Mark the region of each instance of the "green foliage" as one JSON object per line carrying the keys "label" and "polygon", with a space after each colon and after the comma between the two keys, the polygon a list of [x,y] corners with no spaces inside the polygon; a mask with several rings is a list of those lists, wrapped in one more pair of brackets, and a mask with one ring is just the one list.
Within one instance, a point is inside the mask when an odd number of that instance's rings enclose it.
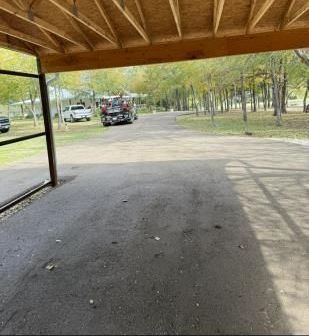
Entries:
{"label": "green foliage", "polygon": [[[150,109],[156,108],[161,109],[195,109],[199,105],[200,109],[205,109],[207,95],[211,95],[211,103],[215,105],[215,111],[222,110],[223,103],[230,99],[229,105],[240,99],[241,83],[240,79],[242,73],[244,77],[244,88],[247,99],[253,91],[256,97],[265,97],[265,86],[270,92],[272,87],[270,61],[273,57],[283,62],[288,79],[287,84],[287,97],[297,97],[302,98],[305,94],[307,82],[309,75],[309,68],[297,57],[293,51],[284,51],[286,52],[266,53],[192,61],[116,69],[101,70],[65,73],[60,73],[52,85],[78,92],[91,98],[100,95],[117,95],[128,91],[148,94],[146,102]],[[38,91],[37,80],[25,79],[3,76],[0,85],[0,104],[6,105],[10,102],[36,98]],[[4,50],[0,51],[0,64],[4,64],[11,69],[16,69],[26,71],[35,71],[35,58]],[[48,79],[53,78],[55,75],[49,75]]]}

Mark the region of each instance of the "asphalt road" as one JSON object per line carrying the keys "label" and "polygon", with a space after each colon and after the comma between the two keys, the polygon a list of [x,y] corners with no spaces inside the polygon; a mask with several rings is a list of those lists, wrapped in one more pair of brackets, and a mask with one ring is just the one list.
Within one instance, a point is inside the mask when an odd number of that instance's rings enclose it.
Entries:
{"label": "asphalt road", "polygon": [[[0,334],[257,334],[290,334],[309,333],[309,271],[308,262],[309,206],[309,149],[302,146],[275,141],[250,138],[209,136],[180,128],[175,124],[175,114],[169,113],[140,118],[135,124],[113,127],[101,137],[58,149],[59,173],[68,181],[19,212],[0,223]],[[11,180],[33,174],[40,176],[45,158],[38,156],[4,171]],[[45,269],[50,263],[56,267],[51,270]]]}

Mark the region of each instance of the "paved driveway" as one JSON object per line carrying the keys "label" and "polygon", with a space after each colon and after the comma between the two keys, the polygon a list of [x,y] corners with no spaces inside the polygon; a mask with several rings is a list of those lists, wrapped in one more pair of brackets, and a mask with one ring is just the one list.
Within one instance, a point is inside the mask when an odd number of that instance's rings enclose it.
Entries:
{"label": "paved driveway", "polygon": [[[219,333],[272,334],[309,333],[309,273],[308,262],[309,206],[309,150],[303,146],[275,141],[250,138],[209,136],[179,128],[175,123],[175,113],[143,117],[133,125],[114,127],[100,138],[61,148],[58,152],[60,174],[69,178],[67,182],[0,224],[0,333],[99,334],[191,334]],[[19,178],[33,171],[39,177],[45,162],[44,156],[38,156],[5,172],[10,179]],[[51,262],[56,266],[51,272],[44,267]]]}

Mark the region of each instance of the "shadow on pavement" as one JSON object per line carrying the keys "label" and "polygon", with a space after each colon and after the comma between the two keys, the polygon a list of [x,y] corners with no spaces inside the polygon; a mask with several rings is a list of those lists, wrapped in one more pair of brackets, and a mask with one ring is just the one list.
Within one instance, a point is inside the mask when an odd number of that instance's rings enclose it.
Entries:
{"label": "shadow on pavement", "polygon": [[[306,322],[303,312],[306,307],[304,293],[308,271],[306,254],[308,245],[306,222],[309,218],[308,207],[303,207],[309,193],[304,180],[308,183],[308,173],[264,167],[254,167],[245,161],[216,159],[95,165],[81,165],[73,171],[78,175],[76,179],[51,192],[30,206],[1,224],[0,246],[1,252],[0,282],[1,290],[0,323],[1,333],[97,334],[289,334],[305,330]],[[45,270],[45,264],[52,261],[57,267],[52,271]]]}

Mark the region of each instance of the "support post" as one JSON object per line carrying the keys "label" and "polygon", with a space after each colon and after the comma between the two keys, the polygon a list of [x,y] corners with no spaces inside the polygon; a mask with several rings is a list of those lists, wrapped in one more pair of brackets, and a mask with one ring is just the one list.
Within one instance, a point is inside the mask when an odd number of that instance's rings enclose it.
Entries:
{"label": "support post", "polygon": [[57,185],[58,181],[57,171],[56,158],[55,146],[54,142],[53,129],[51,116],[47,84],[46,81],[46,77],[44,73],[42,73],[40,60],[37,58],[37,63],[39,78],[40,91],[42,108],[43,114],[44,122],[46,137],[47,149],[49,165],[50,178],[52,186],[54,187]]}

